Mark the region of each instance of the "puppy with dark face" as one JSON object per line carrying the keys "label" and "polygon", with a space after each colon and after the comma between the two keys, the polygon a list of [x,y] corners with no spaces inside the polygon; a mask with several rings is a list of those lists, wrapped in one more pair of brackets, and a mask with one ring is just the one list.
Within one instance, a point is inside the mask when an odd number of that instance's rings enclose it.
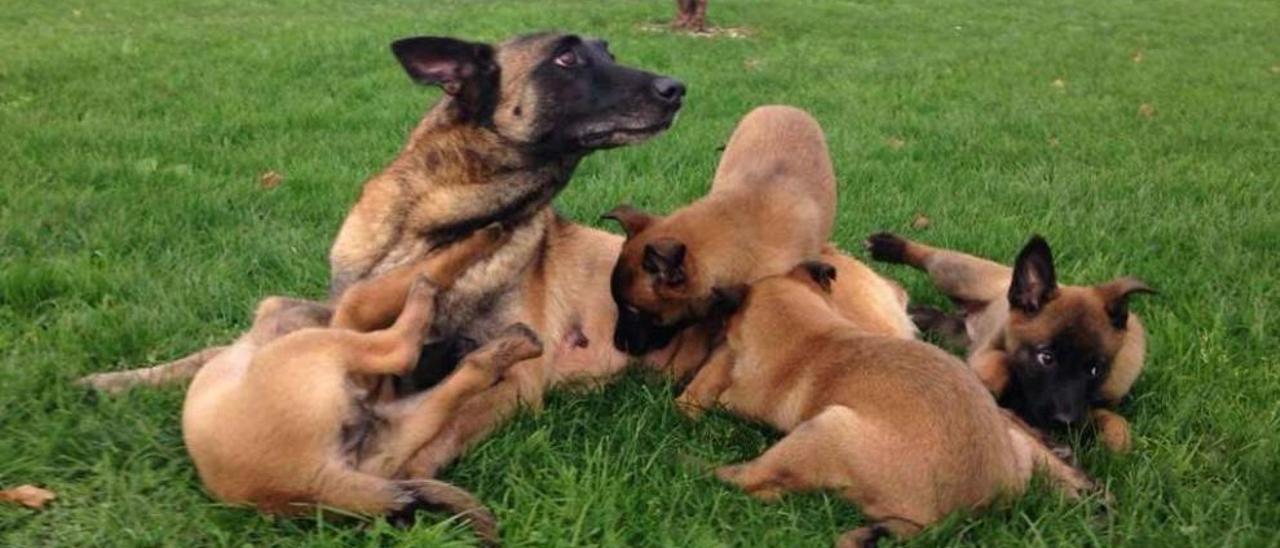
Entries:
{"label": "puppy with dark face", "polygon": [[783,272],[803,258],[817,255],[831,235],[836,197],[834,173],[821,127],[808,113],[790,106],[768,106],[755,109],[741,120],[727,145],[707,196],[663,218],[623,205],[604,216],[621,222],[627,237],[611,278],[611,293],[619,311],[613,342],[618,349],[636,356],[667,346],[678,332],[705,319],[718,300],[714,287],[748,283],[762,277]]}
{"label": "puppy with dark face", "polygon": [[[697,374],[679,401],[683,411],[696,417],[699,410],[717,404],[738,415],[770,424],[788,434],[755,460],[718,469],[717,476],[764,500],[774,500],[789,492],[831,489],[858,505],[872,523],[842,536],[838,546],[868,546],[887,533],[907,538],[955,510],[983,508],[1001,496],[1024,492],[1035,469],[1042,469],[1059,490],[1074,498],[1093,485],[1084,474],[1056,458],[1040,441],[1036,433],[999,409],[992,397],[960,360],[940,349],[885,327],[906,319],[902,308],[875,307],[868,294],[852,300],[838,282],[843,272],[857,272],[822,262],[805,262],[786,274],[767,277],[747,286],[721,288],[728,317],[725,343]],[[889,301],[896,300],[888,286],[876,291]]]}
{"label": "puppy with dark face", "polygon": [[1105,444],[1114,451],[1125,452],[1132,446],[1127,422],[1112,410],[1129,391],[1144,365],[1146,334],[1140,319],[1129,312],[1128,300],[1135,294],[1155,292],[1140,280],[1124,277],[1094,286],[1070,286],[1058,284],[1051,250],[1044,238],[1033,237],[1020,252],[1012,268],[958,252],[934,248],[887,233],[871,235],[867,245],[876,260],[908,264],[928,272],[936,285],[964,310],[962,319],[935,309],[917,308],[912,315],[923,329],[943,332],[969,344],[969,364],[1003,405],[1037,427],[1062,427],[1080,424],[1091,418],[1101,433]]}

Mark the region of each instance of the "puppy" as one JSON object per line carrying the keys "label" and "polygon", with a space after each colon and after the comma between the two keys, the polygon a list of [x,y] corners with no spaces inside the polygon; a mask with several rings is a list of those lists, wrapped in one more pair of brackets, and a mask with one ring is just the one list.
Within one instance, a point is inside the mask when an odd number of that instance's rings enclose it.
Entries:
{"label": "puppy", "polygon": [[1020,252],[1013,268],[958,252],[932,247],[887,233],[871,235],[867,244],[875,260],[907,264],[928,272],[935,285],[963,309],[963,315],[951,315],[936,309],[920,308],[912,312],[919,326],[957,339],[969,348],[968,362],[999,402],[1036,427],[1060,427],[1079,424],[1090,418],[1109,450],[1124,453],[1132,448],[1128,422],[1113,410],[1127,394],[1144,366],[1146,336],[1142,321],[1129,311],[1128,300],[1134,294],[1155,292],[1139,279],[1124,277],[1094,286],[1061,286],[1057,283],[1051,248],[1043,238],[1035,235]]}
{"label": "puppy", "polygon": [[836,197],[834,173],[821,127],[809,114],[792,106],[767,106],[754,109],[741,120],[727,144],[708,195],[666,217],[652,216],[624,204],[604,216],[622,223],[627,238],[611,276],[611,292],[619,311],[613,340],[617,349],[636,356],[667,346],[680,331],[706,318],[717,299],[712,288],[747,283],[765,276],[784,272],[802,259],[817,255],[831,235]]}
{"label": "puppy", "polygon": [[[415,510],[429,504],[465,515],[485,542],[498,541],[492,515],[470,493],[440,481],[406,479],[401,466],[439,431],[463,400],[491,386],[511,364],[540,355],[539,339],[519,323],[465,358],[457,370],[435,388],[412,397],[389,402],[367,394],[365,379],[407,373],[415,364],[433,316],[438,290],[452,283],[467,267],[504,244],[500,229],[493,226],[412,264],[353,286],[339,302],[330,323],[330,308],[313,302],[272,297],[259,304],[252,329],[198,372],[189,388],[183,410],[183,439],[205,486],[224,502],[254,505],[267,512],[290,513],[317,504],[361,514],[387,514],[395,521],[411,519]],[[369,325],[390,324],[383,329],[362,333],[343,327],[356,319]]]}
{"label": "puppy", "polygon": [[903,337],[885,336],[876,325],[852,320],[833,303],[832,283],[836,268],[817,261],[801,264],[788,273],[765,278],[751,285],[720,289],[738,307],[727,320],[727,340],[697,375],[679,401],[691,414],[716,402],[734,413],[769,424],[789,434],[755,460],[718,469],[717,476],[759,498],[771,501],[790,491],[833,489],[860,507],[872,524],[844,534],[840,546],[864,546],[889,533],[905,539],[955,510],[985,507],[1001,495],[1024,492],[1034,469],[1043,469],[1063,493],[1074,498],[1093,485],[1086,476],[1053,456],[1036,435],[997,407],[996,402],[960,360],[932,345]]}

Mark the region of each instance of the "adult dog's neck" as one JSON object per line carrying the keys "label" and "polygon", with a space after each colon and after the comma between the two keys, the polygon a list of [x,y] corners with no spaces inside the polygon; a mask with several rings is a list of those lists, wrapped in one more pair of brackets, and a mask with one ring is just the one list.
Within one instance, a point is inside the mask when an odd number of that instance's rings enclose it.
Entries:
{"label": "adult dog's neck", "polygon": [[[421,205],[430,216],[420,217],[416,225],[424,230],[422,236],[435,243],[448,243],[492,222],[518,224],[549,204],[566,185],[578,163],[585,154],[577,151],[549,153],[536,146],[506,138],[490,124],[475,124],[459,120],[447,98],[434,106],[414,129],[404,148],[384,173],[392,175],[409,203]],[[437,206],[456,200],[456,206],[446,211]]]}

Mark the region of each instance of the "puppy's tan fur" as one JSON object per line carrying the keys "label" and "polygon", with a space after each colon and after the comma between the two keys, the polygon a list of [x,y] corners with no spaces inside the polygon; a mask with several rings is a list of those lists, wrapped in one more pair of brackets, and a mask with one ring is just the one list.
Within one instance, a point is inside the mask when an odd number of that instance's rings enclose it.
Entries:
{"label": "puppy's tan fur", "polygon": [[657,318],[658,325],[669,326],[705,317],[714,300],[713,287],[750,282],[768,275],[784,272],[803,258],[817,255],[830,237],[835,214],[836,194],[834,173],[821,126],[807,112],[790,106],[765,106],[754,109],[739,122],[726,146],[708,195],[664,217],[646,214],[629,206],[621,206],[605,216],[619,220],[628,235],[613,274],[613,294],[620,303]]}
{"label": "puppy's tan fur", "polygon": [[[512,363],[540,354],[540,343],[527,328],[516,328],[471,355],[442,384],[422,394],[389,403],[369,398],[361,377],[400,374],[415,365],[425,335],[430,327],[439,288],[451,284],[468,266],[498,248],[504,240],[490,228],[416,263],[354,286],[339,303],[330,324],[330,308],[303,301],[272,297],[259,304],[252,330],[198,371],[188,391],[183,412],[183,438],[205,486],[222,501],[254,505],[271,512],[290,512],[313,503],[365,514],[393,513],[407,519],[418,504],[436,504],[467,516],[485,540],[497,541],[495,526],[488,510],[465,491],[436,480],[407,481],[402,465],[437,434],[462,400],[492,385]],[[393,315],[399,316],[385,328],[362,334],[343,325],[357,315],[376,325]]]}
{"label": "puppy's tan fur", "polygon": [[1008,299],[1013,272],[1008,266],[957,251],[938,248],[887,233],[879,233],[867,240],[874,258],[888,262],[903,263],[927,272],[935,286],[962,308],[962,317],[954,318],[935,310],[921,309],[914,314],[921,327],[952,336],[955,341],[968,348],[968,362],[989,390],[999,398],[1006,390],[1010,380],[1010,354],[1020,348],[1043,345],[1070,328],[1089,334],[1081,339],[1088,342],[1091,348],[1109,359],[1110,366],[1099,390],[1101,401],[1093,404],[1088,416],[1098,431],[1106,447],[1115,452],[1128,452],[1132,445],[1129,423],[1113,410],[1129,392],[1144,367],[1146,350],[1146,330],[1137,314],[1129,313],[1123,328],[1118,329],[1111,324],[1107,308],[1136,292],[1150,292],[1146,285],[1132,278],[1121,278],[1095,286],[1059,285],[1044,306],[1033,315],[1011,309]]}
{"label": "puppy's tan fur", "polygon": [[754,461],[718,469],[717,476],[766,501],[796,490],[834,489],[861,508],[872,524],[844,535],[840,545],[859,546],[889,532],[905,538],[956,510],[986,506],[1001,495],[1023,492],[1035,467],[1043,468],[1062,491],[1073,497],[1092,486],[1087,477],[1055,458],[1033,433],[1003,413],[973,374],[957,359],[935,347],[884,329],[902,318],[867,322],[881,313],[868,309],[852,318],[848,310],[860,301],[837,303],[828,285],[847,271],[811,261],[783,275],[769,277],[736,291],[744,300],[728,321],[727,344],[716,352],[680,399],[691,413],[716,402],[734,413],[770,424],[789,434]]}

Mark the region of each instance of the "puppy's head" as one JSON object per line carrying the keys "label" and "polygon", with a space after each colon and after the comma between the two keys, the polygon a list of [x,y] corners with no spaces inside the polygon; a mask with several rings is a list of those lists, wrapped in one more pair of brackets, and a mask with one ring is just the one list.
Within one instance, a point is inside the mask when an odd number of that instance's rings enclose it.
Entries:
{"label": "puppy's head", "polygon": [[1070,425],[1083,420],[1090,406],[1100,399],[1099,390],[1110,373],[1113,361],[1122,346],[1129,320],[1128,299],[1136,293],[1155,293],[1144,282],[1133,278],[1120,278],[1092,287],[1058,287],[1050,246],[1042,237],[1034,236],[1021,251],[1016,261],[1008,296],[1010,312],[1004,343],[1011,379],[1006,395],[1012,392],[1013,410],[1035,426],[1046,427]]}
{"label": "puppy's head", "polygon": [[715,296],[707,283],[702,279],[692,244],[676,236],[663,225],[663,219],[623,204],[603,217],[620,222],[628,236],[612,273],[611,292],[619,312],[613,341],[619,350],[638,356],[666,346],[682,329],[708,316],[715,302]]}
{"label": "puppy's head", "polygon": [[682,104],[685,86],[673,79],[617,63],[606,41],[559,33],[542,33],[518,37],[496,45],[438,37],[414,37],[395,41],[390,48],[411,78],[420,84],[440,86],[449,98],[445,108],[457,121],[491,128],[508,141],[523,144],[551,155],[581,153],[638,142],[669,128]]}

